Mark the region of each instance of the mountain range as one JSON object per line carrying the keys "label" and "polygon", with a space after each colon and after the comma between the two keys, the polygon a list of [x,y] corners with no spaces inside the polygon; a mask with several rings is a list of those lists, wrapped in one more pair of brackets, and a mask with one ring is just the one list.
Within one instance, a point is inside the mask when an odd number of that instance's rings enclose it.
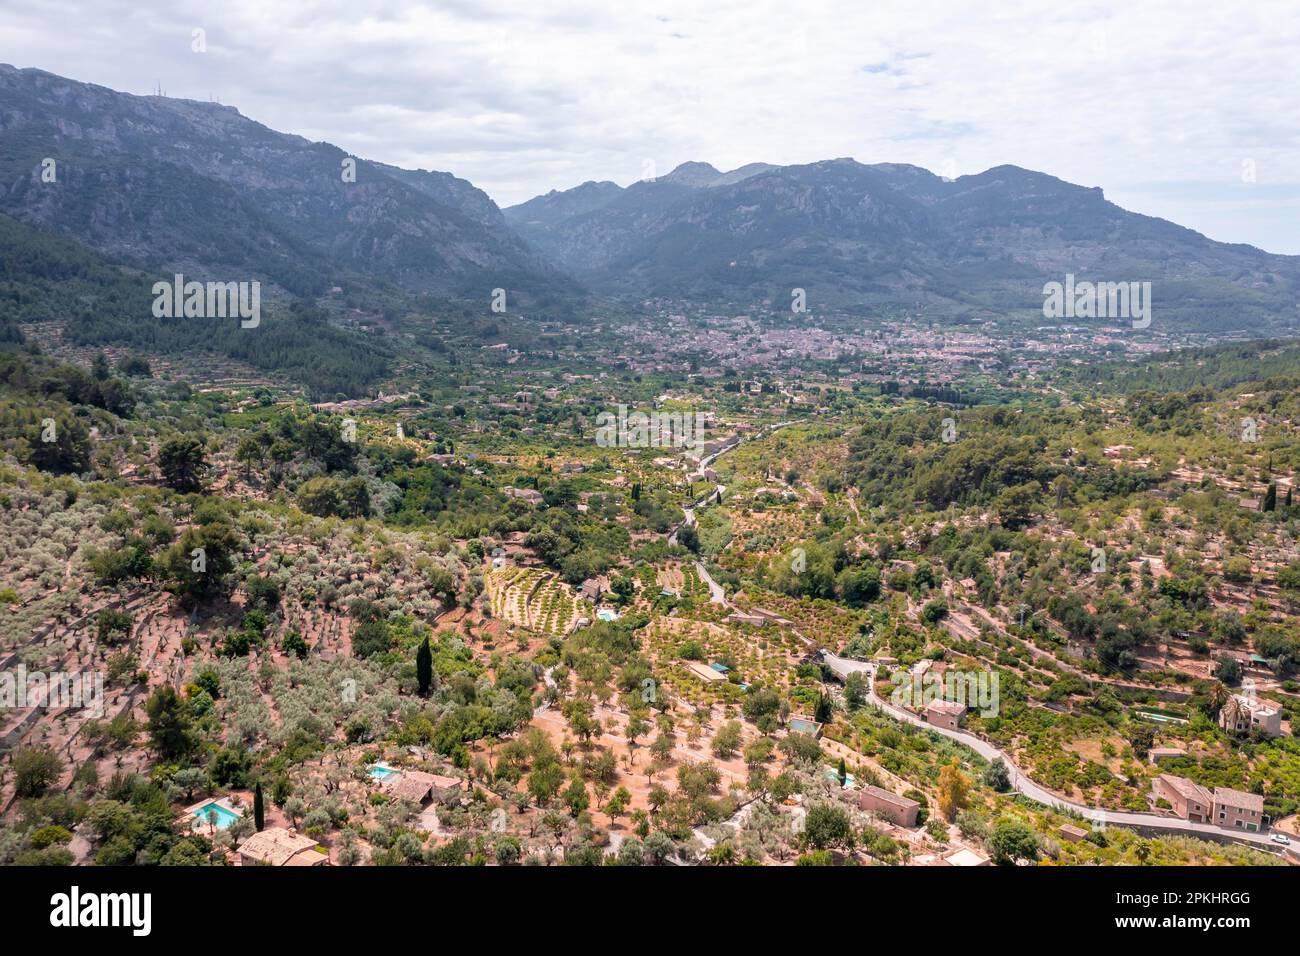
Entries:
{"label": "mountain range", "polygon": [[654,298],[788,310],[793,289],[804,289],[810,309],[937,318],[1042,321],[1043,285],[1066,276],[1115,282],[1152,281],[1155,317],[1189,330],[1265,329],[1274,333],[1295,325],[1300,259],[1218,242],[1170,222],[1126,211],[1107,200],[1101,191],[1010,165],[949,181],[910,164],[864,164],[845,158],[787,167],[756,162],[725,173],[704,162],[684,163],[665,176],[633,183],[588,182],[501,210],[484,191],[448,172],[409,170],[352,156],[335,146],[272,130],[224,105],[158,96],[136,96],[30,69],[0,65],[0,216],[24,229],[60,236],[113,263],[157,277],[179,271],[198,279],[260,279],[285,299],[312,302],[339,285],[363,302],[444,298],[488,304],[491,288],[509,288],[519,302],[580,304],[584,295],[635,303]]}
{"label": "mountain range", "polygon": [[504,210],[507,222],[546,256],[597,293],[768,302],[788,307],[792,288],[804,288],[810,305],[857,310],[900,310],[937,315],[991,317],[1042,309],[1044,283],[1073,273],[1081,279],[1154,282],[1157,307],[1187,328],[1229,328],[1295,321],[1300,257],[1271,255],[1249,246],[1224,244],[1167,221],[1129,212],[1106,200],[1101,189],[1074,185],[1042,173],[1005,165],[950,181],[911,165],[861,163],[846,158],[784,167],[755,163],[724,174],[706,163],[686,163],[665,176],[621,188],[612,182],[588,182],[567,191],[549,193]]}
{"label": "mountain range", "polygon": [[[487,302],[491,287],[539,289],[570,285],[506,225],[500,210],[483,191],[449,173],[401,169],[351,156],[338,147],[270,130],[229,106],[160,96],[135,96],[33,70],[0,65],[0,211],[26,224],[58,232],[113,257],[154,271],[187,271],[201,278],[260,278],[299,296],[317,295],[351,281],[383,280],[413,292],[473,295]],[[54,183],[41,178],[45,159],[54,160]]]}

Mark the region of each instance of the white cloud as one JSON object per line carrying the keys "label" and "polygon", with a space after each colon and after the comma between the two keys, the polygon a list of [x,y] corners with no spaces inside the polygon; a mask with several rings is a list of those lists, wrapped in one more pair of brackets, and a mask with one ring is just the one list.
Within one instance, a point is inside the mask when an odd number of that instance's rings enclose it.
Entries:
{"label": "white cloud", "polygon": [[[751,162],[796,163],[841,156],[971,172],[1009,162],[1105,189],[1110,197],[1137,210],[1165,216],[1219,238],[1300,254],[1296,221],[1239,189],[1242,160],[1256,159],[1259,186],[1300,186],[1300,20],[1287,0],[1238,6],[1207,2],[1080,2],[972,4],[907,0],[785,3],[776,0],[628,3],[468,0],[427,5],[389,0],[235,0],[223,3],[49,2],[0,9],[0,59],[140,94],[161,83],[168,95],[219,99],[271,127],[329,141],[358,154],[394,164],[451,170],[485,188],[502,206],[592,178],[631,182],[652,162],[659,174],[686,160],[706,160],[723,169]],[[1222,183],[1223,191],[1152,189],[1179,183]],[[191,30],[206,29],[208,53],[191,53]]]}

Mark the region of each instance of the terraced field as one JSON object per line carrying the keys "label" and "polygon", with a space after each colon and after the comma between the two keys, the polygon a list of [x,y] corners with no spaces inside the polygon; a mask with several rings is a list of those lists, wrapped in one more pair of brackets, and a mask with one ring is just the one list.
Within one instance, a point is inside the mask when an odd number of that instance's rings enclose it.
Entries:
{"label": "terraced field", "polygon": [[653,580],[647,583],[648,587],[652,585],[656,590],[660,588],[671,590],[683,599],[709,599],[709,589],[700,578],[693,563],[674,563],[653,573]]}
{"label": "terraced field", "polygon": [[548,634],[565,635],[573,629],[581,615],[578,601],[569,587],[561,582],[554,574],[535,568],[510,567],[484,574],[484,581],[493,616],[512,625]]}
{"label": "terraced field", "polygon": [[720,661],[726,662],[743,682],[779,688],[790,688],[798,683],[794,672],[806,648],[793,635],[774,628],[767,629],[760,635],[743,635],[732,629],[707,622],[678,618],[658,618],[645,629],[645,651],[655,663],[657,672],[664,673],[672,693],[696,707],[738,702],[743,695],[738,685],[728,682],[704,682],[692,672],[681,655],[681,649],[688,642],[696,642],[702,650],[705,664]]}

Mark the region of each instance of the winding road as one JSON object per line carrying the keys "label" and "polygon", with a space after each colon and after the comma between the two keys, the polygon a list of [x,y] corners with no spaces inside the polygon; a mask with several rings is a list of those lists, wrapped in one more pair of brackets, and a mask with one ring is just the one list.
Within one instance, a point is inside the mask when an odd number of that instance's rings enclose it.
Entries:
{"label": "winding road", "polygon": [[1100,826],[1121,825],[1142,830],[1177,833],[1220,841],[1247,843],[1275,853],[1280,851],[1279,845],[1272,842],[1269,833],[1231,830],[1178,818],[1146,813],[1106,810],[1067,800],[1035,783],[1018,767],[1008,754],[987,741],[968,732],[937,727],[912,712],[897,707],[877,695],[875,687],[875,664],[845,658],[823,651],[821,656],[833,672],[842,677],[854,672],[868,673],[868,691],[870,701],[889,717],[949,738],[968,747],[989,761],[1000,759],[1007,766],[1013,788],[1030,800],[1056,809],[1072,811]]}
{"label": "winding road", "polygon": [[[966,731],[936,727],[917,715],[895,706],[879,697],[875,690],[876,664],[839,657],[823,649],[822,658],[834,673],[843,678],[856,671],[868,674],[869,700],[889,717],[947,737],[971,749],[990,762],[999,759],[1007,766],[1012,787],[1026,798],[1045,806],[1076,813],[1100,827],[1119,825],[1149,832],[1182,834],[1222,842],[1244,843],[1274,853],[1281,853],[1281,845],[1272,842],[1268,831],[1255,833],[1149,813],[1107,810],[1068,800],[1037,784],[1023,772],[1009,755],[989,742]],[[706,506],[725,486],[719,485],[684,511],[686,516],[668,538],[669,543],[676,543],[677,531],[687,524],[695,524],[695,511]],[[731,606],[722,587],[708,574],[703,562],[697,561],[696,568],[701,578],[710,588],[711,602]],[[701,468],[744,443],[740,440],[701,462]],[[796,422],[788,421],[773,425],[756,437],[763,437]],[[790,629],[808,645],[814,644],[795,629]]]}

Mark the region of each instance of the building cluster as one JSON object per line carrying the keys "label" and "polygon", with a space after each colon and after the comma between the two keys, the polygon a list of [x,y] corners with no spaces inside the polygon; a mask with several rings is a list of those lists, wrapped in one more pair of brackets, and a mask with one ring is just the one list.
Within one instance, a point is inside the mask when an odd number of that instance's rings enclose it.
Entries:
{"label": "building cluster", "polygon": [[1262,796],[1224,787],[1217,787],[1212,791],[1188,779],[1170,774],[1161,774],[1152,781],[1152,797],[1169,803],[1173,815],[1193,822],[1214,824],[1226,828],[1257,832],[1264,829],[1264,805]]}

